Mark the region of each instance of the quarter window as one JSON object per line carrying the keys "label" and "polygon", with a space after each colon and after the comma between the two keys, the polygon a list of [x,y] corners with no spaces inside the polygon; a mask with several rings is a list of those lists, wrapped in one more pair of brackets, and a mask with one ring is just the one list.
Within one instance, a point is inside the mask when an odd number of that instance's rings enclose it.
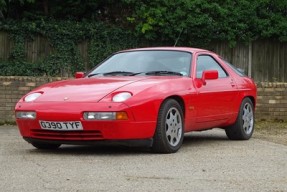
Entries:
{"label": "quarter window", "polygon": [[228,76],[227,74],[216,60],[214,60],[211,56],[207,55],[199,55],[197,59],[196,76],[197,78],[201,78],[204,70],[217,70],[218,72],[219,78],[227,77]]}

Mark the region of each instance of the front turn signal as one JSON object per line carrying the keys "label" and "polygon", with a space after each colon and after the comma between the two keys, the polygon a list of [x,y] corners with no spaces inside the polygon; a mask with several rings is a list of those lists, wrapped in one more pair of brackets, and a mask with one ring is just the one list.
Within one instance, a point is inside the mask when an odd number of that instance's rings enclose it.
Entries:
{"label": "front turn signal", "polygon": [[128,116],[126,112],[116,112],[116,120],[128,120]]}

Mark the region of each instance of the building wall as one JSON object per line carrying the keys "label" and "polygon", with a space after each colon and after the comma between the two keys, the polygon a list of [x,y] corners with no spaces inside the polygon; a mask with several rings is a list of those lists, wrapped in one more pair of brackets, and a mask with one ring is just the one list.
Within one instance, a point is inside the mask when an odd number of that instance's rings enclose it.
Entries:
{"label": "building wall", "polygon": [[[6,77],[0,76],[0,122],[15,122],[14,113],[14,107],[17,101],[25,94],[36,87],[48,82],[59,80],[62,78],[42,77]],[[278,120],[287,121],[287,83],[258,83],[258,93],[256,113],[256,120]]]}

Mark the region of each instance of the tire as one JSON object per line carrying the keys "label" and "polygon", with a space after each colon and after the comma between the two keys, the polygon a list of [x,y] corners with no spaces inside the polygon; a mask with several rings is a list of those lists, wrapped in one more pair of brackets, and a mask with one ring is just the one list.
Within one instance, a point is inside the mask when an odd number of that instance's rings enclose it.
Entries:
{"label": "tire", "polygon": [[254,129],[254,106],[252,102],[249,98],[244,98],[241,104],[239,112],[237,118],[236,122],[232,125],[226,128],[225,130],[227,137],[231,140],[246,140],[250,139],[253,133]]}
{"label": "tire", "polygon": [[178,151],[182,144],[184,136],[184,127],[183,114],[182,109],[178,102],[173,99],[169,99],[165,101],[164,101],[161,106],[159,110],[156,130],[153,139],[153,143],[152,150],[157,153],[174,153]]}
{"label": "tire", "polygon": [[31,143],[34,147],[38,149],[49,150],[58,149],[61,145],[62,144],[57,144],[43,143],[42,143],[35,142]]}

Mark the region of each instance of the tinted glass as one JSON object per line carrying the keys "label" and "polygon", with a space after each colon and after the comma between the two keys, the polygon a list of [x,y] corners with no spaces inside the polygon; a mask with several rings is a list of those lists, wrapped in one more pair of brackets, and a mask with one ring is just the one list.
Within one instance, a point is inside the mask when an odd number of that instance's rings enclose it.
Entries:
{"label": "tinted glass", "polygon": [[196,75],[197,78],[201,78],[202,76],[202,72],[205,70],[217,70],[220,78],[229,76],[227,74],[216,60],[214,60],[211,56],[205,55],[200,55],[197,60]]}
{"label": "tinted glass", "polygon": [[232,70],[240,76],[246,76],[246,74],[242,71],[241,71],[233,65],[228,62],[224,60],[223,60]]}
{"label": "tinted glass", "polygon": [[191,58],[192,57],[191,53],[178,51],[132,51],[128,52],[124,52],[116,54],[112,56],[105,61],[99,66],[90,73],[107,73],[115,71],[124,71],[136,73],[155,71],[166,71],[179,72],[184,76],[188,76],[190,72]]}

